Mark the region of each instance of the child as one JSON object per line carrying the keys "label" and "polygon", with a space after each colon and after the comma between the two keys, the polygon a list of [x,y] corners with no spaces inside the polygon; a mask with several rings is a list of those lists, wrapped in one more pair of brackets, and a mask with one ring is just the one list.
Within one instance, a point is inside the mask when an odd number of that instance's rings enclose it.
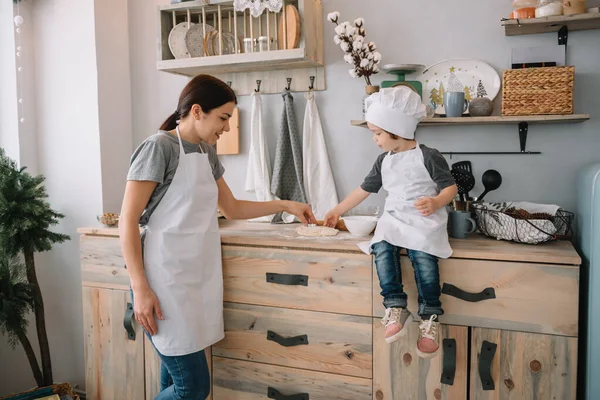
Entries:
{"label": "child", "polygon": [[372,193],[376,193],[383,187],[388,193],[383,214],[379,220],[372,240],[358,245],[367,254],[373,253],[386,310],[382,323],[386,326],[385,341],[390,344],[405,334],[405,324],[410,314],[407,308],[407,296],[403,289],[400,270],[400,248],[406,249],[413,266],[418,290],[418,313],[421,318],[419,338],[417,342],[417,353],[424,358],[433,357],[439,349],[437,316],[443,314],[440,299],[440,290],[438,258],[448,258],[452,253],[448,240],[446,205],[450,203],[457,193],[457,188],[444,157],[436,150],[417,143],[413,137],[420,117],[425,116],[425,107],[421,102],[420,96],[406,86],[385,88],[366,99],[366,119],[376,144],[384,151],[377,159],[371,171],[360,186],[325,216],[324,225],[334,226],[341,215],[361,203]]}

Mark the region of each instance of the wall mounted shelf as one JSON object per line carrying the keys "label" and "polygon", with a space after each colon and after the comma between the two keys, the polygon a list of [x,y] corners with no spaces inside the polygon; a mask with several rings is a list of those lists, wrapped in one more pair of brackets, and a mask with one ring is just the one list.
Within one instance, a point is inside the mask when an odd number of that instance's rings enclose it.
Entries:
{"label": "wall mounted shelf", "polygon": [[[478,117],[465,117],[449,118],[441,117],[423,118],[417,127],[438,126],[487,125],[495,125],[518,124],[520,151],[510,152],[487,151],[477,152],[449,151],[440,152],[443,154],[455,155],[538,155],[542,152],[532,151],[527,151],[526,146],[529,124],[571,123],[578,123],[586,121],[590,118],[588,114],[573,114],[571,115],[547,115],[525,116],[500,116]],[[366,120],[352,120],[350,125],[367,128]]]}
{"label": "wall mounted shelf", "polygon": [[[450,118],[442,117],[424,118],[419,124],[419,126],[440,126],[463,125],[494,125],[509,124],[525,122],[532,124],[553,123],[582,122],[590,119],[589,114],[572,114],[570,115],[556,115],[522,116],[499,116],[477,117],[464,117]],[[366,127],[366,121],[362,120],[352,120],[350,125],[357,126]]]}
{"label": "wall mounted shelf", "polygon": [[[232,89],[239,95],[248,95],[254,92],[257,80],[262,80],[261,93],[281,93],[286,86],[288,78],[292,78],[291,91],[306,91],[313,77],[313,90],[325,90],[322,0],[284,0],[284,6],[280,12],[276,13],[266,11],[256,19],[247,12],[234,11],[232,0],[197,0],[175,4],[158,6],[158,35],[157,70],[192,77],[201,74],[215,75],[224,81],[230,81]],[[245,38],[255,42],[259,36],[271,37],[270,48],[261,51],[257,46],[245,52],[243,43]],[[171,37],[174,26],[186,27],[185,30]],[[181,46],[189,47],[193,43],[191,54],[181,52]],[[190,24],[198,25],[192,33],[186,33]],[[177,49],[178,59],[171,50],[170,42]],[[182,34],[187,36],[182,44]],[[195,37],[200,33],[200,38]]]}
{"label": "wall mounted shelf", "polygon": [[533,34],[553,32],[558,32],[562,26],[566,26],[569,31],[600,29],[600,13],[587,13],[568,16],[556,16],[539,18],[525,19],[503,19],[501,22],[505,32],[505,36],[512,36]]}

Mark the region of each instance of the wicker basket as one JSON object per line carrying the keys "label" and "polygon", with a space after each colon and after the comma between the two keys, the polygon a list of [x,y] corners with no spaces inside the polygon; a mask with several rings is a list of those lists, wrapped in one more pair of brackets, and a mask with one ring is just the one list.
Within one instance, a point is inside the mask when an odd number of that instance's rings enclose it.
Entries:
{"label": "wicker basket", "polygon": [[521,115],[562,115],[573,114],[573,99],[574,77],[575,68],[571,66],[561,67],[529,68],[509,70],[505,70],[503,74],[502,105],[502,116]]}

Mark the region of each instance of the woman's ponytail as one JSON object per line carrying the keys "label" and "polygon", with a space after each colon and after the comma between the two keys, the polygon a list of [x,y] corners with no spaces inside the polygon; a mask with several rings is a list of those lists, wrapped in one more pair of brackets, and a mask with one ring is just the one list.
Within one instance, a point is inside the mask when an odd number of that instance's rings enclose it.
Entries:
{"label": "woman's ponytail", "polygon": [[175,129],[177,125],[177,121],[179,118],[179,113],[180,112],[176,111],[170,115],[162,124],[160,127],[160,130],[167,131],[169,131]]}

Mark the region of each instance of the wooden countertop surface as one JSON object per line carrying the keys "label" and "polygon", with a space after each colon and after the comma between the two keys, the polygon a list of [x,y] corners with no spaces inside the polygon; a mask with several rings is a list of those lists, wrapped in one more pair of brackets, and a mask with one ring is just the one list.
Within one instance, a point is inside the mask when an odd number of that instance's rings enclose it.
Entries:
{"label": "wooden countertop surface", "polygon": [[[335,237],[310,238],[298,236],[295,231],[299,224],[284,225],[263,223],[252,223],[245,221],[228,221],[220,218],[219,222],[222,244],[229,245],[266,246],[317,250],[353,252],[361,253],[357,245],[361,241],[370,240],[371,236],[364,238],[357,238],[352,236],[347,232],[341,232]],[[452,258],[478,259],[508,261],[577,265],[581,264],[581,258],[570,241],[560,241],[534,245],[521,244],[505,241],[498,241],[479,234],[474,234],[466,239],[449,239],[453,252]],[[104,236],[119,237],[118,228],[107,228],[99,225],[95,227],[86,227],[78,229],[79,234],[93,236]]]}

